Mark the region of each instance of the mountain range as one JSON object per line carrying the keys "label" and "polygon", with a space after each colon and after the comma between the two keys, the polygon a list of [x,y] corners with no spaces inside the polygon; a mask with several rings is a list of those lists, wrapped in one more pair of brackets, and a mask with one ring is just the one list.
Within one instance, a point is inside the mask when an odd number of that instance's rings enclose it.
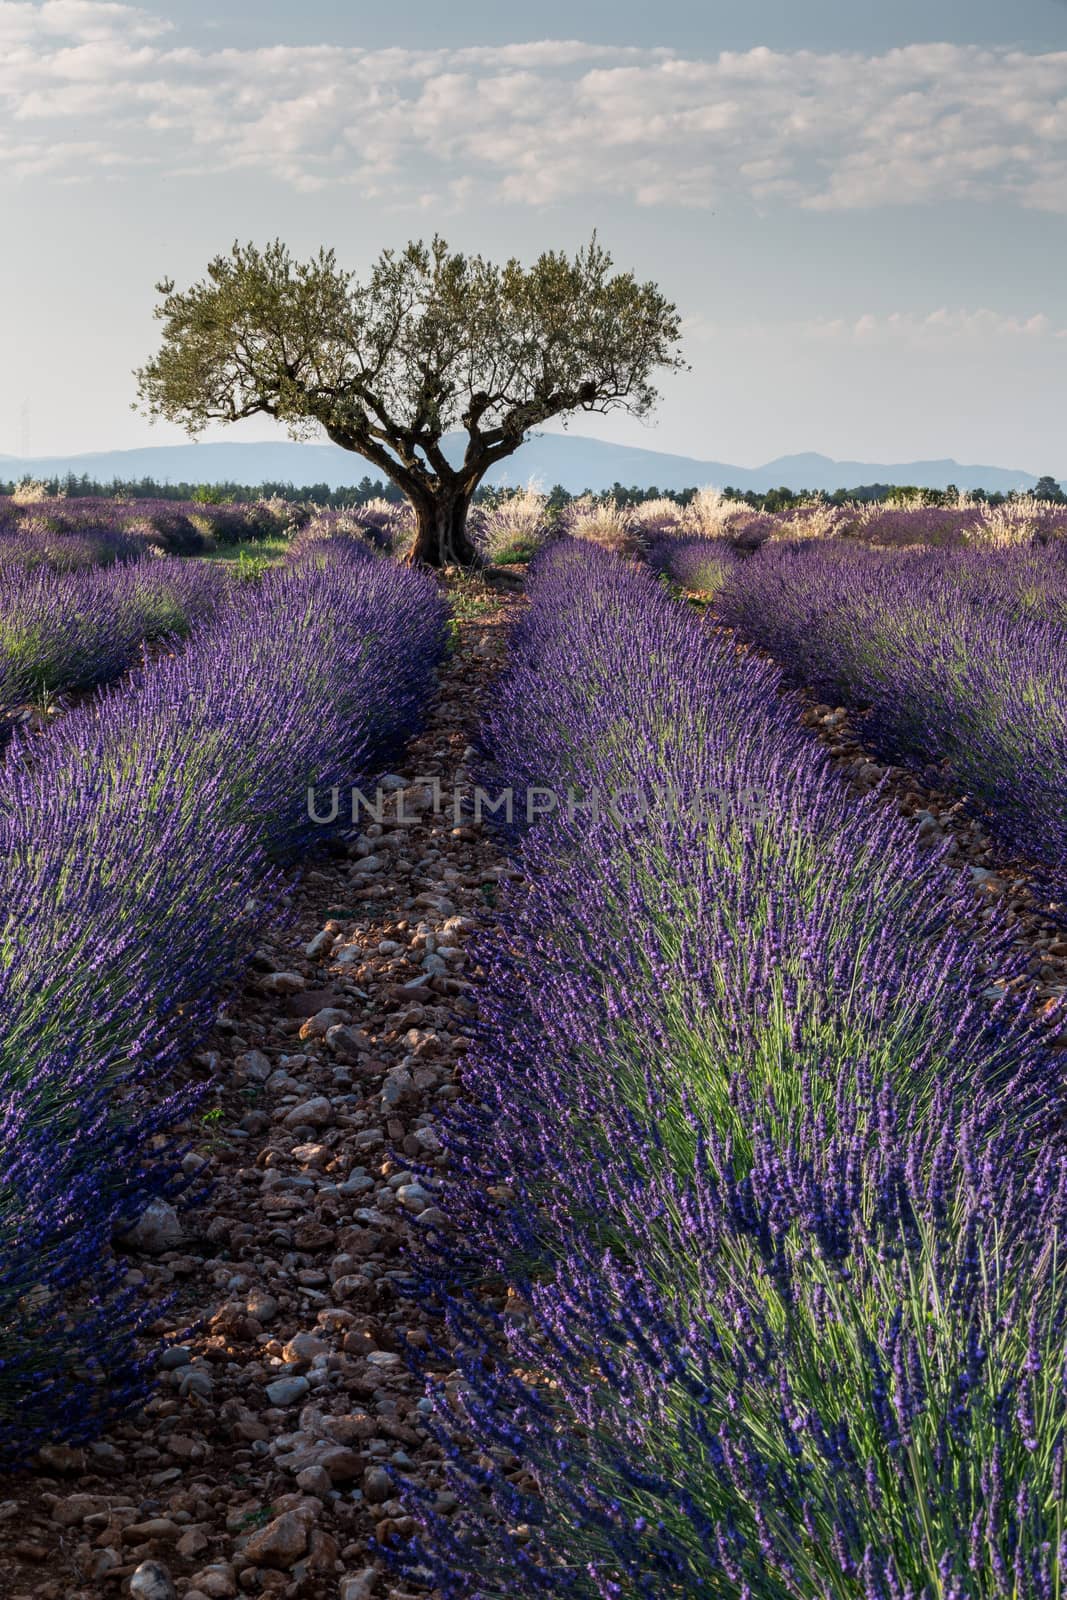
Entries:
{"label": "mountain range", "polygon": [[[490,484],[523,485],[532,481],[547,489],[559,483],[569,492],[609,489],[614,483],[673,491],[708,485],[760,491],[782,486],[797,490],[828,491],[877,483],[1005,491],[1033,488],[1038,480],[1032,473],[992,466],[960,464],[951,459],[888,463],[841,461],[813,453],[783,456],[753,468],[632,447],[567,433],[532,435],[516,454],[490,471],[485,481]],[[162,483],[290,483],[299,487],[324,482],[335,488],[357,483],[362,476],[381,477],[378,469],[332,444],[235,441],[154,446],[103,452],[27,458],[0,455],[0,481],[86,475],[101,482],[153,479]],[[444,440],[447,453],[457,460],[462,435],[452,434]]]}

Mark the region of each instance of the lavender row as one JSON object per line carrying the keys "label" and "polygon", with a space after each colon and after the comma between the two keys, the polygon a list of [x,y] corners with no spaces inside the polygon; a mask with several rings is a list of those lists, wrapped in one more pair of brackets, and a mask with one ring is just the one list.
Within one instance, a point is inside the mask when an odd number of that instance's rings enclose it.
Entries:
{"label": "lavender row", "polygon": [[209,565],[168,558],[146,558],[126,564],[59,572],[47,568],[6,570],[0,593],[0,716],[25,703],[43,703],[58,693],[91,688],[117,678],[138,661],[146,643],[187,636],[192,627],[212,617],[229,592],[222,571]]}
{"label": "lavender row", "polygon": [[[104,566],[58,570],[47,567],[8,567],[0,595],[0,719],[22,705],[44,702],[59,693],[93,688],[118,678],[141,658],[145,644],[183,638],[234,598],[234,587],[224,568],[207,563],[155,556]],[[326,538],[311,526],[294,540],[287,555],[291,565],[313,559],[334,561],[338,556],[371,556],[374,547],[360,536],[339,531]]]}
{"label": "lavender row", "polygon": [[346,510],[323,510],[275,499],[236,504],[50,497],[22,499],[0,497],[0,568],[46,569],[62,572],[109,565],[151,554],[202,555],[218,545],[290,539],[306,529],[312,538],[353,533],[381,550],[401,551],[414,528],[410,508],[378,499]]}
{"label": "lavender row", "polygon": [[287,535],[309,515],[307,509],[271,499],[244,504],[215,504],[170,501],[30,496],[0,497],[0,566],[44,567],[62,571],[109,564],[149,554],[200,555],[217,543],[232,543]]}
{"label": "lavender row", "polygon": [[146,1375],[133,1354],[143,1312],[120,1287],[109,1249],[111,1236],[177,1181],[173,1149],[158,1140],[188,1105],[166,1088],[171,1070],[208,1028],[221,993],[235,980],[281,892],[278,870],[318,835],[305,810],[308,784],[350,783],[372,772],[424,713],[444,635],[443,605],[433,581],[384,561],[357,566],[340,561],[271,575],[245,590],[181,652],[64,717],[44,744],[17,742],[0,776],[0,864],[4,959],[0,988],[0,1453],[21,1460],[40,1434],[84,1437],[141,1393]]}
{"label": "lavender row", "polygon": [[585,546],[561,544],[541,560],[484,741],[487,783],[617,798],[598,814],[561,804],[517,841],[523,875],[483,951],[482,1032],[464,1067],[468,1100],[447,1129],[453,1176],[442,1198],[455,1224],[445,1262],[424,1261],[427,1291],[445,1311],[459,1369],[436,1413],[461,1510],[447,1523],[423,1504],[425,1536],[404,1558],[451,1597],[747,1596],[841,1600],[1043,1600],[1057,1592],[1067,1553],[1062,1527],[1067,1309],[1059,1241],[1067,1208],[1062,1088],[1051,1058],[1015,1000],[987,992],[1016,968],[995,922],[976,935],[972,899],[945,864],[921,854],[906,827],[873,800],[853,800],[780,700],[780,674],[706,629],[644,572]]}
{"label": "lavender row", "polygon": [[738,557],[727,539],[696,537],[668,537],[654,539],[649,546],[647,559],[652,570],[691,593],[709,596],[717,594],[730,579],[738,563]]}
{"label": "lavender row", "polygon": [[1005,847],[1045,867],[1059,891],[1067,884],[1067,561],[1063,546],[988,553],[939,551],[882,553],[843,545],[804,543],[766,547],[738,569],[720,599],[719,616],[772,653],[792,682],[808,686],[821,697],[857,710],[863,737],[892,760],[933,764],[981,808]]}

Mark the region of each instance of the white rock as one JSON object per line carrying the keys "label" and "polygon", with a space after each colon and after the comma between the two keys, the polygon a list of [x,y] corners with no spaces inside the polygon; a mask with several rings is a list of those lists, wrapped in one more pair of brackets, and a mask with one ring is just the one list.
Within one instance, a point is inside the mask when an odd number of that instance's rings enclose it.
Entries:
{"label": "white rock", "polygon": [[265,1393],[272,1406],[285,1407],[293,1405],[304,1399],[309,1391],[308,1380],[302,1376],[292,1376],[281,1378],[266,1386]]}
{"label": "white rock", "polygon": [[157,1255],[176,1248],[181,1244],[185,1236],[176,1211],[168,1202],[157,1199],[151,1202],[136,1223],[127,1231],[119,1236],[118,1241],[122,1248],[144,1254]]}
{"label": "white rock", "polygon": [[332,1481],[324,1468],[320,1465],[310,1465],[296,1474],[296,1484],[300,1489],[321,1499],[326,1499],[332,1491]]}
{"label": "white rock", "polygon": [[372,854],[357,860],[354,864],[352,870],[355,874],[368,875],[380,871],[384,865],[384,860],[380,855]]}
{"label": "white rock", "polygon": [[349,1019],[349,1012],[336,1007],[327,1007],[320,1010],[305,1021],[299,1031],[300,1039],[324,1037],[330,1028],[347,1023]]}
{"label": "white rock", "polygon": [[129,1594],[136,1600],[176,1600],[176,1590],[168,1570],[162,1563],[155,1561],[147,1561],[140,1564],[132,1575],[130,1581]]}
{"label": "white rock", "polygon": [[403,814],[413,816],[433,810],[435,797],[433,788],[428,785],[415,785],[403,789],[401,796],[401,802]]}
{"label": "white rock", "polygon": [[327,1127],[334,1119],[333,1107],[325,1096],[317,1096],[298,1105],[288,1112],[284,1119],[286,1127],[308,1126],[313,1127]]}
{"label": "white rock", "polygon": [[414,1089],[414,1082],[409,1072],[403,1067],[398,1067],[389,1072],[383,1084],[381,1095],[381,1103],[385,1109],[394,1107],[402,1102]]}
{"label": "white rock", "polygon": [[268,993],[283,994],[295,994],[303,991],[305,987],[305,981],[302,976],[293,972],[276,972],[264,976],[261,981],[262,988]]}
{"label": "white rock", "polygon": [[357,1058],[360,1053],[368,1053],[370,1049],[370,1040],[361,1030],[342,1025],[333,1025],[326,1030],[325,1039],[326,1045],[336,1053],[349,1060]]}
{"label": "white rock", "polygon": [[253,1050],[235,1057],[235,1067],[243,1072],[245,1076],[253,1081],[263,1083],[270,1077],[273,1070],[272,1064],[265,1054],[258,1050]]}
{"label": "white rock", "polygon": [[378,1570],[369,1566],[357,1574],[349,1575],[340,1579],[339,1600],[372,1600],[379,1576]]}
{"label": "white rock", "polygon": [[187,1592],[187,1598],[194,1594],[203,1594],[210,1600],[231,1600],[238,1594],[234,1569],[228,1562],[216,1562],[193,1574],[190,1580],[191,1588]]}

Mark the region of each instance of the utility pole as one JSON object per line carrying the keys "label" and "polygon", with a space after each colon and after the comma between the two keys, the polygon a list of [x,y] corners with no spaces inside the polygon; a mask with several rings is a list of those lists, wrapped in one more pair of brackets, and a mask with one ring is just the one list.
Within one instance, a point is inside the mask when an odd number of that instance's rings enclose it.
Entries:
{"label": "utility pole", "polygon": [[24,459],[29,457],[31,448],[30,403],[29,399],[24,399],[20,408],[19,417],[17,451],[18,456]]}

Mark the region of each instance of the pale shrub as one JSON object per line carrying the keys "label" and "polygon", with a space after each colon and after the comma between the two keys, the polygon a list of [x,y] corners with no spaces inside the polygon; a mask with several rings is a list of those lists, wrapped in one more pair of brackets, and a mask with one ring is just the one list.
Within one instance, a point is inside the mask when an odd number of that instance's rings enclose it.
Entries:
{"label": "pale shrub", "polygon": [[480,544],[493,561],[523,559],[534,554],[544,541],[548,532],[547,497],[529,486],[509,495],[493,508],[484,508],[479,512],[475,529]]}
{"label": "pale shrub", "polygon": [[315,510],[307,522],[290,543],[289,552],[292,559],[301,559],[306,552],[319,550],[330,540],[348,541],[357,540],[371,548],[380,549],[388,548],[387,540],[379,536],[377,529],[370,529],[360,516],[361,507],[351,508],[320,508]]}
{"label": "pale shrub", "polygon": [[698,490],[693,500],[684,509],[681,521],[682,530],[691,537],[715,538],[728,536],[732,525],[740,520],[750,518],[756,514],[746,502],[728,498],[719,490],[713,487],[705,487]]}
{"label": "pale shrub", "polygon": [[414,507],[407,500],[399,504],[376,498],[363,508],[365,512],[374,510],[382,515],[391,553],[399,559],[405,558],[414,546],[417,525]]}
{"label": "pale shrub", "polygon": [[405,513],[413,514],[409,501],[395,502],[381,496],[377,496],[370,499],[360,506],[351,508],[353,514],[364,514],[372,518],[392,519]]}
{"label": "pale shrub", "polygon": [[597,501],[590,496],[584,496],[572,502],[566,509],[561,520],[564,530],[573,537],[587,540],[619,555],[634,555],[640,546],[638,526],[628,508],[620,506],[612,497]]}
{"label": "pale shrub", "polygon": [[25,480],[16,485],[11,496],[12,501],[17,504],[36,504],[44,501],[66,499],[66,494],[62,489],[58,490],[53,494],[45,483],[34,480]]}
{"label": "pale shrub", "polygon": [[1038,534],[1046,531],[1046,526],[1054,521],[1053,507],[1031,494],[1019,496],[998,506],[981,505],[978,510],[978,519],[969,531],[971,543],[983,546],[1002,547],[1031,544]]}
{"label": "pale shrub", "polygon": [[255,536],[268,538],[292,536],[307,519],[302,507],[279,496],[274,496],[260,499],[244,509],[250,532]]}
{"label": "pale shrub", "polygon": [[661,497],[642,502],[630,508],[630,514],[634,525],[639,531],[642,538],[653,537],[657,538],[668,537],[683,532],[683,522],[684,508],[677,502],[666,497]]}
{"label": "pale shrub", "polygon": [[416,522],[414,511],[409,502],[395,502],[377,496],[365,503],[341,509],[320,511],[315,514],[310,525],[318,538],[336,532],[347,537],[359,535],[377,548],[399,556],[405,555],[413,545]]}
{"label": "pale shrub", "polygon": [[774,514],[774,526],[771,539],[828,539],[839,535],[849,522],[852,508],[844,508],[819,500],[813,500]]}

